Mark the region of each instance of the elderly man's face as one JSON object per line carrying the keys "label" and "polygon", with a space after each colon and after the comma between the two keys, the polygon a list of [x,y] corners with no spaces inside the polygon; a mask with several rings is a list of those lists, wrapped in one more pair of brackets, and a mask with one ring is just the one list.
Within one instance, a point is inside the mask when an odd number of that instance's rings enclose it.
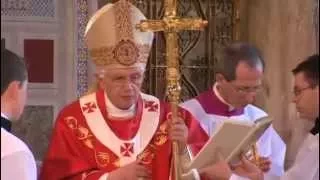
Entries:
{"label": "elderly man's face", "polygon": [[137,67],[133,67],[131,68],[127,68],[119,69],[121,68],[113,69],[107,69],[104,78],[100,83],[100,85],[106,92],[108,97],[113,104],[114,105],[118,108],[124,110],[129,109],[133,104],[137,103],[143,79],[144,70],[141,68]]}
{"label": "elderly man's face", "polygon": [[297,73],[294,77],[294,95],[293,102],[296,104],[297,110],[300,114],[300,117],[309,120],[313,121],[315,119],[319,116],[319,87],[318,85],[315,87],[310,84],[307,80],[304,73],[300,72],[301,73]]}

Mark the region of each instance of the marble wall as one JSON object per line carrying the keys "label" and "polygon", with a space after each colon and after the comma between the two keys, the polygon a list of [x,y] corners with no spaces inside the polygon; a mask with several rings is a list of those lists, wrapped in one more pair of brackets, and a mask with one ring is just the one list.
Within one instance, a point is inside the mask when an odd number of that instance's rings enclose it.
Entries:
{"label": "marble wall", "polygon": [[[77,61],[79,54],[77,50],[78,38],[76,22],[77,20],[76,3],[87,1],[85,0],[70,0],[66,1],[54,0],[2,0],[1,5],[1,39],[5,39],[5,47],[28,59],[29,69],[33,72],[29,72],[30,77],[28,87],[28,95],[27,106],[21,120],[13,125],[13,133],[28,144],[37,161],[41,162],[47,150],[50,135],[51,135],[53,124],[55,118],[62,107],[76,99],[77,86],[77,82],[84,79],[77,78]],[[50,60],[50,66],[48,71],[39,71],[39,67],[43,69],[44,65],[31,63],[31,61],[40,63],[47,62]],[[47,75],[51,78],[44,80],[39,80]],[[34,48],[37,51],[45,52],[45,55],[38,52],[34,53]],[[86,4],[81,4],[83,8],[81,10],[86,9]],[[42,43],[46,42],[46,47]]]}
{"label": "marble wall", "polygon": [[296,120],[296,112],[290,98],[292,87],[292,77],[291,70],[300,62],[310,55],[319,51],[318,48],[319,41],[316,35],[319,34],[318,25],[314,25],[319,21],[315,19],[318,9],[314,7],[318,5],[319,0],[307,0],[303,1],[299,0],[246,0],[246,11],[242,14],[245,19],[246,26],[243,25],[242,35],[242,39],[246,39],[261,49],[265,58],[267,67],[266,74],[266,80],[269,90],[269,96],[263,96],[260,100],[259,104],[265,108],[275,119],[275,126],[286,142],[288,147],[287,167],[291,164],[295,156],[296,151],[302,136],[306,131],[299,128],[301,125],[306,126],[302,121]]}
{"label": "marble wall", "polygon": [[53,123],[53,106],[26,106],[22,116],[20,120],[14,123],[12,129],[13,134],[14,134],[25,142],[29,147],[33,153],[37,161],[42,161],[43,157],[44,157],[47,150],[49,139],[51,135]]}

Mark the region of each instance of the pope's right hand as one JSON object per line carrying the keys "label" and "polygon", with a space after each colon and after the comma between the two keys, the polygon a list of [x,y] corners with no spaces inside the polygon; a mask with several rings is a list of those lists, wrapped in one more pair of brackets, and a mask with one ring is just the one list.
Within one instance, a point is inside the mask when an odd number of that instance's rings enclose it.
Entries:
{"label": "pope's right hand", "polygon": [[110,180],[151,180],[151,171],[143,165],[137,161],[122,167],[110,173],[107,179]]}

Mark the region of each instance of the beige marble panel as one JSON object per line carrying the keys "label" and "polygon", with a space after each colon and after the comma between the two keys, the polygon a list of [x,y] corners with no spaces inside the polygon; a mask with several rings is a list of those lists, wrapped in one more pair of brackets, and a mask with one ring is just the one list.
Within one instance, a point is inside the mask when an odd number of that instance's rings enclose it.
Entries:
{"label": "beige marble panel", "polygon": [[17,136],[23,140],[30,148],[33,153],[36,160],[42,161],[47,149],[50,135],[52,131],[53,115],[53,106],[26,106],[23,114],[20,120],[13,124],[13,128],[12,132]]}

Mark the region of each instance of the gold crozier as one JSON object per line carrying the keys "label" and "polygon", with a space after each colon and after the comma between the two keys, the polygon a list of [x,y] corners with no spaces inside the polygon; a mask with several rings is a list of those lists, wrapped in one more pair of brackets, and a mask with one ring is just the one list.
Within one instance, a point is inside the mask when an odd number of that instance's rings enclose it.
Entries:
{"label": "gold crozier", "polygon": [[[201,19],[189,18],[182,18],[177,16],[177,0],[164,0],[165,8],[165,14],[162,20],[144,20],[136,27],[142,31],[147,31],[158,32],[163,31],[165,35],[166,43],[166,63],[167,67],[166,72],[166,79],[167,83],[166,87],[166,91],[170,104],[171,104],[172,120],[177,120],[178,114],[177,110],[180,98],[181,89],[180,82],[180,71],[179,73],[180,65],[179,60],[178,33],[179,31],[188,30],[203,30],[206,25],[207,25],[207,21]],[[173,142],[172,146],[173,156],[172,160],[173,164],[173,172],[170,174],[173,175],[175,180],[181,180],[181,173],[179,155],[179,147],[177,142]]]}

